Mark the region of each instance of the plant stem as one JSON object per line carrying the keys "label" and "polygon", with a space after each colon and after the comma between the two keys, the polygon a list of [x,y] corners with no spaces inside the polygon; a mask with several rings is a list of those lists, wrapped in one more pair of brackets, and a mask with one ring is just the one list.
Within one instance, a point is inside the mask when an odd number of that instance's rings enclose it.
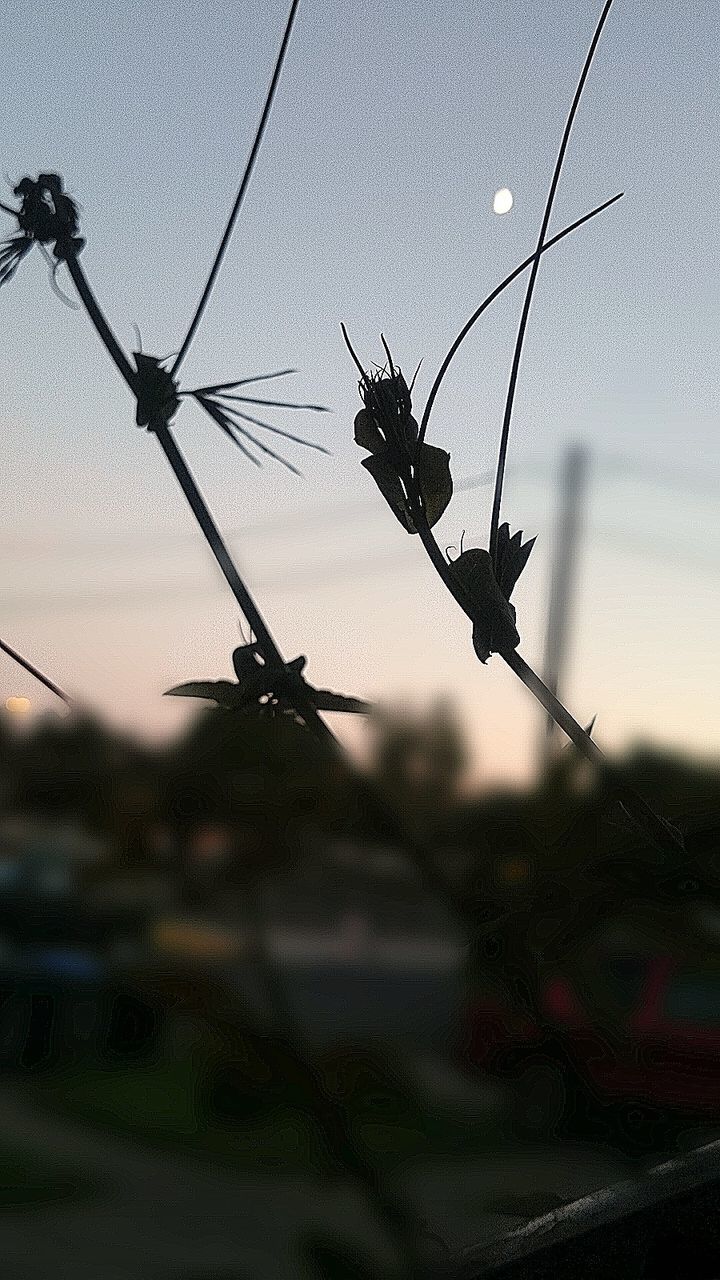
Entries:
{"label": "plant stem", "polygon": [[[286,670],[286,665],[276,643],[251,594],[243,582],[219,530],[180,451],[167,423],[154,424],[152,430],[164,452],[214,556],[236,599],[256,637],[259,651],[270,670]],[[68,268],[90,319],[102,342],[131,391],[136,394],[137,381],[135,372],[116,339],[96,299],[77,256],[68,258]],[[310,730],[321,740],[336,739],[299,683],[296,692],[297,708]]]}
{"label": "plant stem", "polygon": [[537,250],[509,274],[484,300],[463,327],[452,344],[443,361],[428,396],[419,431],[419,444],[424,440],[431,412],[438,392],[450,365],[460,346],[482,314],[511,283],[530,266],[537,261],[538,257],[582,225],[617,202],[625,194],[621,192],[601,204],[566,227],[544,243],[539,251]]}
{"label": "plant stem", "polygon": [[263,109],[237,195],[206,284],[186,335],[171,370],[173,377],[177,373],[195,335],[212,290],[237,219],[252,173],[275,95],[290,37],[299,1],[292,0],[284,32]]}
{"label": "plant stem", "polygon": [[574,119],[581,99],[584,87],[601,34],[612,4],[614,0],[606,0],[589,49],[566,122],[542,221],[537,247],[529,279],[515,346],[508,388],[502,428],[490,529],[489,551],[494,563],[496,552],[504,476],[511,420],[524,338],[542,251]]}
{"label": "plant stem", "polygon": [[[354,1137],[343,1106],[337,1102],[317,1078],[312,1058],[295,1029],[276,964],[262,935],[258,935],[266,994],[277,1016],[284,1018],[284,1025],[299,1059],[306,1067],[318,1089],[316,1114],[330,1149],[342,1166],[374,1200],[383,1222],[405,1258],[412,1258],[417,1225],[412,1212],[386,1193],[372,1162],[363,1155]],[[286,664],[268,627],[236,568],[217,526],[179,449],[167,423],[159,423],[152,428],[219,566],[256,637],[258,648],[268,668],[287,671]],[[72,257],[68,265],[85,308],[102,341],[130,389],[135,393],[135,374],[101,311],[77,258]],[[307,727],[337,760],[343,753],[339,743],[298,681],[293,697]]]}
{"label": "plant stem", "polygon": [[134,396],[137,385],[136,372],[120,346],[101,309],[91,288],[77,255],[70,255],[66,260],[67,267],[90,319],[108,353]]}
{"label": "plant stem", "polygon": [[[519,678],[586,759],[607,773],[608,763],[606,756],[590,735],[575,719],[516,650],[506,650],[499,655]],[[668,823],[664,822],[634,790],[619,783],[611,782],[610,787],[628,817],[643,834],[649,833],[654,843],[665,852],[671,845],[673,853],[684,852],[684,845],[679,833]],[[414,522],[426,552],[446,586],[460,607],[472,621],[476,610],[440,549],[423,513],[414,507],[412,513]]]}
{"label": "plant stem", "polygon": [[69,707],[75,706],[75,700],[40,670],[0,638],[0,649],[4,652],[48,689],[64,702]]}
{"label": "plant stem", "polygon": [[[270,670],[287,670],[283,657],[258,607],[240,575],[219,530],[179,449],[168,424],[164,423],[154,428],[154,432],[217,562],[257,640],[259,651]],[[135,391],[134,371],[121,349],[97,302],[77,257],[72,257],[68,263],[73,279],[90,318],[102,341],[131,390]],[[308,728],[326,748],[333,760],[345,760],[345,752],[298,680],[294,693],[294,701]],[[414,859],[427,888],[456,903],[449,884],[434,867],[428,853],[413,843]],[[406,838],[394,813],[381,802],[365,779],[358,773],[357,781],[363,796],[373,810],[396,831],[400,840]]]}
{"label": "plant stem", "polygon": [[266,663],[273,669],[284,669],[285,664],[274,639],[253,598],[241,578],[214,520],[182,455],[167,422],[155,427],[153,431],[172,469],[221,570],[257,639],[258,648]]}

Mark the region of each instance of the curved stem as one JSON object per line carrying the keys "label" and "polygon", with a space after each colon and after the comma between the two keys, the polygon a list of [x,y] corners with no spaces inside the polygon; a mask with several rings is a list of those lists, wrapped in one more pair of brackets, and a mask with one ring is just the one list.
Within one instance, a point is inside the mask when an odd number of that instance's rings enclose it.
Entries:
{"label": "curved stem", "polygon": [[503,420],[490,528],[489,552],[494,562],[498,533],[504,475],[512,413],[523,345],[540,259],[573,123],[597,46],[613,0],[606,0],[590,46],[567,119],[561,142],[539,234],[536,254],[531,271],[516,340]]}
{"label": "curved stem", "polygon": [[430,415],[438,392],[451,363],[460,346],[480,317],[504,290],[520,275],[537,260],[538,256],[544,253],[572,232],[618,201],[625,194],[621,192],[607,200],[566,227],[544,243],[541,249],[537,250],[512,271],[502,282],[491,291],[463,327],[449,349],[443,361],[430,391],[421,422],[418,439],[421,445],[425,437]]}
{"label": "curved stem", "polygon": [[59,698],[69,707],[76,705],[75,700],[38,668],[36,667],[0,638],[0,649],[15,661],[19,665]]}
{"label": "curved stem", "polygon": [[290,37],[299,1],[292,0],[283,36],[261,116],[236,198],[207,281],[188,330],[171,370],[172,377],[176,375],[195,335],[212,290],[237,219],[252,173],[275,95]]}
{"label": "curved stem", "polygon": [[107,351],[132,393],[136,395],[136,372],[121,347],[107,321],[96,299],[77,256],[73,254],[67,258],[66,263],[69,272],[90,319]]}

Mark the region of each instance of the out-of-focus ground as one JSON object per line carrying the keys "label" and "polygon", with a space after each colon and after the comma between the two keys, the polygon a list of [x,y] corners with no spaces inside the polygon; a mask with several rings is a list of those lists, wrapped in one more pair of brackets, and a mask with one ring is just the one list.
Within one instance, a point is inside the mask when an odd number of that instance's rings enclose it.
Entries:
{"label": "out-of-focus ground", "polygon": [[[382,1205],[401,1204],[425,1249],[443,1256],[482,1241],[720,1133],[720,769],[645,749],[621,762],[624,778],[685,832],[688,854],[683,866],[648,846],[612,807],[601,779],[586,778],[568,752],[532,792],[472,796],[463,785],[464,747],[449,709],[440,707],[422,724],[390,718],[378,726],[371,783],[395,817],[373,807],[348,771],[329,771],[298,726],[209,712],[173,747],[150,751],[89,720],[46,720],[24,731],[0,722],[0,1213],[5,1271],[14,1277],[301,1277],[345,1272],[319,1269],[301,1252],[310,1234],[369,1260],[367,1274],[393,1275],[393,1248]],[[381,1198],[347,1169],[348,1142],[371,1172]],[[434,888],[417,869],[418,848],[435,868]],[[330,1114],[342,1117],[344,1138],[327,1128]]]}
{"label": "out-of-focus ground", "polygon": [[[42,1113],[25,1097],[10,1090],[1,1092],[4,1139],[42,1159],[80,1171],[76,1193],[67,1172],[65,1195],[49,1194],[29,1211],[28,1205],[2,1205],[3,1257],[9,1273],[23,1280],[60,1273],[120,1280],[149,1277],[252,1276],[262,1280],[298,1276],[298,1244],[303,1235],[314,1229],[381,1260],[388,1250],[370,1204],[352,1186],[311,1173],[230,1170],[168,1156]],[[472,1160],[419,1159],[389,1181],[429,1224],[429,1229],[453,1250],[495,1238],[533,1215],[629,1175],[622,1159],[577,1146],[560,1153],[552,1145],[517,1147],[509,1151],[498,1145]]]}

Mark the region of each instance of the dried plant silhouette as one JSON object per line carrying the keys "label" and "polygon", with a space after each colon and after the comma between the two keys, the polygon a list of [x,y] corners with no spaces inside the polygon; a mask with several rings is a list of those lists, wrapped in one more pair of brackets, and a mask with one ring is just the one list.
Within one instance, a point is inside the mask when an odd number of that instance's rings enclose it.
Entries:
{"label": "dried plant silhouette", "polygon": [[[541,255],[620,198],[618,194],[547,240],[547,228],[574,117],[611,2],[607,0],[582,72],[564,134],[536,250],[493,291],[465,325],[441,365],[419,425],[412,412],[412,390],[383,340],[386,362],[367,372],[345,337],[359,371],[362,407],[355,420],[355,440],[367,453],[362,462],[405,531],[418,536],[446,586],[471,621],[474,650],[483,664],[496,652],[520,678],[582,753],[608,771],[603,752],[518,654],[520,638],[512,595],[535,542],[498,521],[512,410],[525,330]],[[320,712],[364,713],[370,708],[363,700],[313,687],[304,677],[305,657],[286,662],[256,602],[242,578],[173,435],[170,425],[185,398],[191,398],[250,461],[259,466],[264,455],[297,473],[295,465],[269,445],[261,433],[324,452],[323,446],[267,421],[267,410],[322,413],[323,406],[250,395],[240,389],[289,375],[293,370],[230,379],[190,389],[180,388],[177,375],[201,321],[231,237],[257,157],[282,69],[299,2],[293,0],[259,123],[233,208],[195,313],[173,364],[139,351],[123,352],[95,296],[79,259],[86,242],[79,233],[78,209],[57,173],[25,178],[12,190],[19,204],[0,207],[17,221],[17,231],[0,248],[0,286],[9,283],[35,245],[66,267],[92,324],[134,398],[136,424],[156,437],[252,632],[252,643],[236,648],[232,658],[237,681],[191,681],[168,690],[171,695],[211,699],[228,711],[255,715],[292,716],[336,756],[342,750]],[[513,362],[501,438],[489,548],[469,548],[451,562],[442,553],[432,532],[454,495],[449,452],[425,439],[436,394],[457,350],[486,308],[528,267],[530,275]],[[303,1038],[285,1017],[284,1032],[292,1031],[292,1052],[319,1096],[318,1111],[330,1151],[373,1197],[386,1226],[408,1260],[408,1271],[417,1276],[417,1229],[411,1211],[393,1201],[355,1139],[345,1112],[317,1077]],[[627,788],[619,797],[642,831],[665,849],[682,847],[678,834]],[[410,846],[427,887],[454,902],[449,881],[434,867],[430,852],[416,841]],[[67,695],[3,643],[1,647],[67,702]],[[271,957],[264,955],[271,1008],[280,1002]],[[373,807],[382,807],[369,786],[364,791]]]}
{"label": "dried plant silhouette", "polygon": [[196,681],[186,682],[167,691],[168,695],[192,697],[215,701],[219,707],[254,715],[288,715],[296,718],[295,692],[290,679],[302,681],[305,695],[318,711],[346,712],[364,714],[371,710],[370,704],[360,699],[314,688],[305,681],[303,673],[307,660],[303,655],[285,664],[285,672],[273,673],[268,671],[256,644],[239,646],[233,653],[233,664],[238,681]]}
{"label": "dried plant silhouette", "polygon": [[[535,253],[526,261],[530,273],[513,359],[501,434],[488,548],[470,548],[450,562],[441,551],[431,530],[449,505],[453,490],[448,453],[425,441],[430,415],[440,385],[457,350],[484,311],[525,267],[517,268],[484,301],[465,325],[443,360],[418,427],[412,412],[411,393],[381,334],[387,363],[369,371],[357,356],[344,325],[342,335],[360,375],[359,389],[363,407],[354,420],[355,443],[371,453],[362,463],[376,481],[378,488],[407,532],[418,534],[428,555],[449,591],[471,621],[474,653],[484,665],[494,652],[501,656],[583,755],[607,775],[612,772],[601,749],[519,654],[520,635],[511,595],[536,540],[522,541],[522,531],[511,534],[509,524],[498,524],[512,411],[525,332],[541,255],[561,238],[545,239],[572,127],[597,47],[613,1],[606,0],[587,54],[564,129]],[[628,819],[663,850],[683,851],[681,834],[652,810],[640,796],[614,784],[613,789]],[[619,199],[618,194],[564,230],[563,236]]]}
{"label": "dried plant silhouette", "polygon": [[[224,256],[254,166],[282,68],[298,4],[293,0],[266,99],[239,191],[199,303],[173,366],[141,351],[132,352],[134,364],[120,346],[97,300],[78,258],[86,243],[80,235],[77,205],[64,189],[62,177],[52,172],[24,178],[13,188],[19,207],[0,204],[0,208],[17,220],[18,231],[5,242],[0,253],[0,286],[9,282],[33,247],[51,245],[56,267],[65,264],[92,325],[136,401],[135,422],[157,438],[203,533],[253,633],[254,641],[233,654],[238,683],[218,682],[208,694],[199,694],[199,681],[170,692],[189,696],[210,696],[221,705],[258,714],[290,714],[335,754],[341,749],[335,737],[320,715],[320,710],[363,712],[369,708],[364,701],[313,688],[304,678],[305,657],[286,663],[257,605],[244,582],[172,434],[170,424],[184,396],[192,397],[248,459],[259,465],[260,461],[247,444],[296,472],[295,467],[249,431],[247,425],[313,448],[323,449],[248,413],[245,406],[323,412],[323,407],[237,395],[238,388],[289,374],[291,370],[221,382],[185,391],[178,386],[176,374],[196,332]],[[418,1233],[413,1213],[385,1190],[374,1164],[357,1143],[344,1108],[323,1085],[304,1046],[304,1036],[294,1027],[272,956],[264,946],[262,959],[268,1005],[282,1020],[282,1036],[302,1073],[312,1084],[317,1103],[314,1113],[321,1125],[330,1154],[370,1194],[382,1220],[412,1269],[418,1261],[416,1244]],[[14,652],[9,654],[26,665]]]}

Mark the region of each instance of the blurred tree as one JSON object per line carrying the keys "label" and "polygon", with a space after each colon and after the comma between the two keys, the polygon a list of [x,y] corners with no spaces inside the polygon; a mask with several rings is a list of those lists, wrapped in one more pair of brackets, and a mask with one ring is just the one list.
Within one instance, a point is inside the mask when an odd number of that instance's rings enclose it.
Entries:
{"label": "blurred tree", "polygon": [[410,829],[427,832],[429,827],[438,836],[447,831],[450,815],[456,806],[469,758],[465,737],[456,712],[449,700],[439,699],[425,716],[414,716],[407,711],[387,710],[376,712],[371,721],[374,732],[372,770],[376,781],[386,798],[400,813]]}

